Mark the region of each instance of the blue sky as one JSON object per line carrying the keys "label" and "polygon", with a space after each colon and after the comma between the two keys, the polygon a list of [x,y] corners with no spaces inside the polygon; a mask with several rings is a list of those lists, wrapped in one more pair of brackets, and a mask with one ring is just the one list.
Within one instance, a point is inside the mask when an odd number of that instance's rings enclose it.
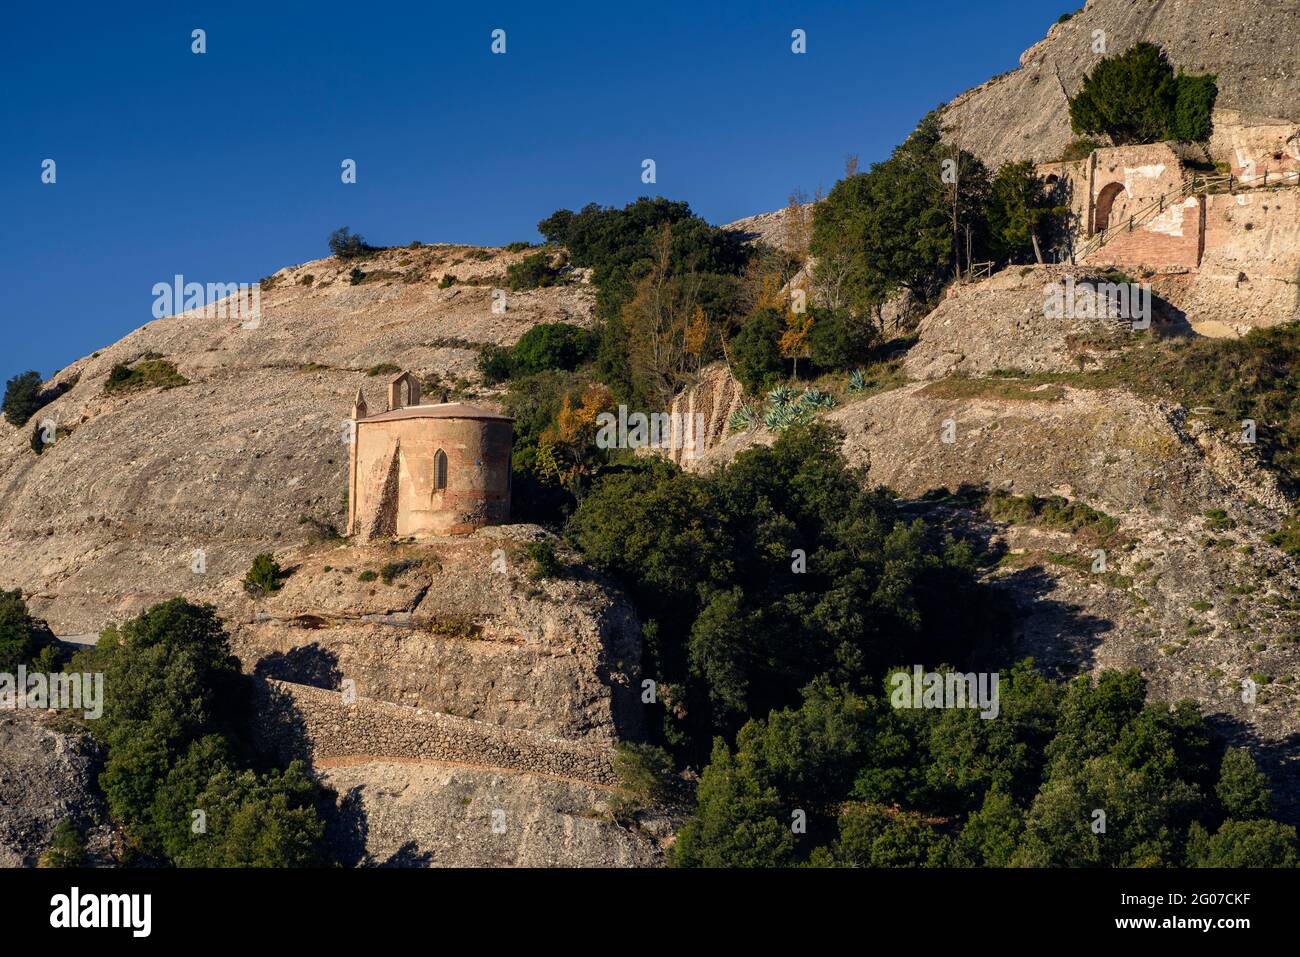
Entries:
{"label": "blue sky", "polygon": [[[715,224],[783,206],[792,190],[832,186],[851,152],[867,163],[885,156],[929,108],[1015,65],[1073,0],[929,0],[924,4],[890,2],[604,3],[534,4],[172,3],[14,4],[0,33],[0,268],[5,294],[0,307],[0,379],[32,367],[46,375],[151,320],[152,285],[178,274],[200,282],[254,281],[284,266],[326,255],[325,236],[343,224],[379,245],[445,241],[490,244],[536,239],[535,223],[559,207],[624,204],[645,193],[682,199]],[[343,159],[357,161],[357,184],[340,183]],[[506,30],[506,55],[491,54],[491,31]],[[807,54],[790,52],[793,29],[807,32]],[[644,158],[657,163],[657,184],[640,183]],[[206,29],[207,53],[191,53],[193,29]],[[41,184],[41,163],[57,162],[57,183]]]}

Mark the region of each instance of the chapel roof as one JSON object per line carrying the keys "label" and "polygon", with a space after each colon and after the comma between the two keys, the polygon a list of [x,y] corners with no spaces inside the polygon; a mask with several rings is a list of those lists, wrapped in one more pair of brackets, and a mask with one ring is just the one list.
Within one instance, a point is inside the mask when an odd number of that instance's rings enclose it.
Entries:
{"label": "chapel roof", "polygon": [[470,419],[513,421],[512,417],[493,412],[472,404],[456,402],[409,406],[389,411],[366,416],[357,421],[364,422],[373,422],[390,421],[415,418]]}

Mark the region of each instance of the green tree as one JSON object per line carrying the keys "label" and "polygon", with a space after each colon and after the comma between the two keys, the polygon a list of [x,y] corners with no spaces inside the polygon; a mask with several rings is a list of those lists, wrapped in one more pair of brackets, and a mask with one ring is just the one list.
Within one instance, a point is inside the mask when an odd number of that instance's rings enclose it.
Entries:
{"label": "green tree", "polygon": [[759,393],[771,388],[783,377],[785,370],[785,361],[781,354],[779,343],[784,327],[781,313],[777,309],[766,308],[758,311],[743,323],[730,345],[731,370],[749,393]]}
{"label": "green tree", "polygon": [[1216,834],[1210,835],[1200,823],[1192,823],[1187,843],[1187,865],[1193,867],[1240,868],[1275,867],[1295,868],[1300,865],[1300,857],[1297,852],[1295,827],[1278,822],[1261,820],[1243,821],[1225,821]]}
{"label": "green tree", "polygon": [[1120,54],[1102,59],[1085,78],[1079,91],[1070,101],[1071,127],[1076,134],[1106,134],[1118,145],[1151,143],[1173,138],[1201,141],[1208,139],[1212,128],[1211,115],[1217,91],[1214,75],[1176,75],[1164,52],[1157,44],[1139,42]]}
{"label": "green tree", "polygon": [[725,281],[739,276],[751,254],[742,235],[712,226],[692,213],[687,203],[643,196],[619,210],[590,204],[579,211],[560,210],[538,224],[538,230],[548,241],[565,246],[572,264],[592,270],[592,282],[597,291],[595,310],[601,338],[596,363],[598,377],[610,387],[618,401],[645,407],[650,398],[631,361],[639,330],[630,326],[623,307],[636,295],[638,285],[664,260],[662,279],[676,287],[688,276],[702,307],[717,321],[732,314],[739,292],[735,283]]}
{"label": "green tree", "polygon": [[1251,753],[1244,748],[1229,748],[1224,756],[1216,789],[1216,795],[1224,812],[1228,817],[1242,819],[1267,818],[1271,811],[1271,796],[1267,778],[1259,769]]}
{"label": "green tree", "polygon": [[1026,161],[1004,165],[998,170],[991,183],[987,213],[992,252],[998,261],[1011,262],[1020,261],[1031,253],[1037,262],[1043,262],[1040,240],[1051,217],[1059,217],[1068,212],[1068,207],[1052,206],[1046,195],[1045,184],[1037,175],[1033,163]]}
{"label": "green tree", "polygon": [[[186,866],[294,866],[324,861],[323,830],[315,809],[318,791],[301,766],[261,773],[240,763],[249,750],[241,735],[249,711],[244,682],[225,631],[211,606],[196,606],[178,598],[154,606],[136,618],[105,629],[97,646],[80,653],[72,664],[76,670],[103,671],[106,701],[103,715],[91,730],[108,748],[100,783],[112,815],[138,850]],[[195,810],[206,815],[205,829],[195,829]]]}
{"label": "green tree", "polygon": [[839,835],[832,848],[833,859],[846,864],[859,867],[945,867],[951,852],[951,839],[915,814],[870,805],[852,804],[839,817]]}
{"label": "green tree", "polygon": [[[1024,823],[1024,813],[1009,794],[996,789],[987,791],[982,807],[968,818],[958,837],[955,858],[957,862],[973,866],[1010,867],[1020,846]],[[1017,785],[1022,785],[1023,781],[1017,780]]]}
{"label": "green tree", "polygon": [[867,316],[855,316],[846,310],[835,310],[811,308],[812,321],[808,335],[809,355],[816,370],[826,372],[851,369],[862,365],[870,360],[873,347],[879,343],[880,331]]}
{"label": "green tree", "polygon": [[1213,131],[1212,114],[1217,95],[1217,78],[1215,74],[1193,75],[1179,73],[1178,77],[1173,120],[1171,132],[1174,138],[1190,142],[1207,142]]}
{"label": "green tree", "polygon": [[31,616],[21,591],[16,589],[10,591],[0,590],[0,672],[13,673],[21,665],[43,671],[53,670],[59,659],[56,639],[44,622]]}
{"label": "green tree", "polygon": [[41,396],[42,379],[38,371],[30,370],[9,379],[6,385],[2,407],[6,420],[16,427],[23,427],[38,410],[45,404]]}
{"label": "green tree", "polygon": [[938,114],[930,113],[887,160],[873,165],[867,173],[850,176],[838,183],[815,211],[811,249],[819,259],[819,281],[827,283],[826,269],[845,268],[855,290],[845,297],[847,306],[858,313],[877,307],[904,289],[923,303],[931,302],[956,268],[965,246],[965,227],[971,227],[974,248],[983,249],[983,211],[989,184],[988,170],[975,156],[944,143]]}
{"label": "green tree", "polygon": [[361,235],[352,233],[347,226],[338,229],[331,233],[328,240],[328,245],[332,254],[343,261],[363,256],[372,251]]}
{"label": "green tree", "polygon": [[734,757],[721,738],[714,741],[711,761],[702,774],[697,793],[697,812],[679,833],[674,849],[673,864],[682,867],[781,867],[795,863],[795,842],[791,824],[792,809],[783,806],[774,788],[761,786],[750,766]]}

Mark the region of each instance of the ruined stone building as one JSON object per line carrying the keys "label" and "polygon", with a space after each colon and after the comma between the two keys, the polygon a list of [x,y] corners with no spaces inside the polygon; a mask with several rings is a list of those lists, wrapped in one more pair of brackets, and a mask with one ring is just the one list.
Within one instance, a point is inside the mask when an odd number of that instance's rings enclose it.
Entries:
{"label": "ruined stone building", "polygon": [[393,376],[388,385],[387,410],[370,416],[360,388],[352,410],[349,462],[349,500],[347,534],[365,539],[388,536],[413,537],[467,533],[484,525],[509,521],[513,419],[460,401],[422,404],[418,380],[407,371]]}
{"label": "ruined stone building", "polygon": [[1071,209],[1072,250],[1081,264],[1128,268],[1151,280],[1161,296],[1203,324],[1210,323],[1223,334],[1300,318],[1300,291],[1295,283],[1300,272],[1300,127],[1289,123],[1249,126],[1224,124],[1217,128],[1207,150],[1173,142],[1100,148],[1081,160],[1037,164],[1037,170],[1050,187],[1055,203]]}

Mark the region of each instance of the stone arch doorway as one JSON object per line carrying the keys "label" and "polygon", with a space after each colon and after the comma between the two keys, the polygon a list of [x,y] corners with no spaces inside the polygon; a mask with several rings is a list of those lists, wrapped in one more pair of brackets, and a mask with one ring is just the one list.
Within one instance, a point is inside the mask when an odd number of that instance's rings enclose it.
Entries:
{"label": "stone arch doorway", "polygon": [[1103,232],[1112,225],[1112,220],[1119,222],[1123,218],[1122,214],[1124,205],[1121,199],[1119,210],[1114,209],[1117,200],[1126,195],[1123,183],[1113,182],[1105,185],[1099,192],[1095,203],[1094,222],[1094,232]]}

